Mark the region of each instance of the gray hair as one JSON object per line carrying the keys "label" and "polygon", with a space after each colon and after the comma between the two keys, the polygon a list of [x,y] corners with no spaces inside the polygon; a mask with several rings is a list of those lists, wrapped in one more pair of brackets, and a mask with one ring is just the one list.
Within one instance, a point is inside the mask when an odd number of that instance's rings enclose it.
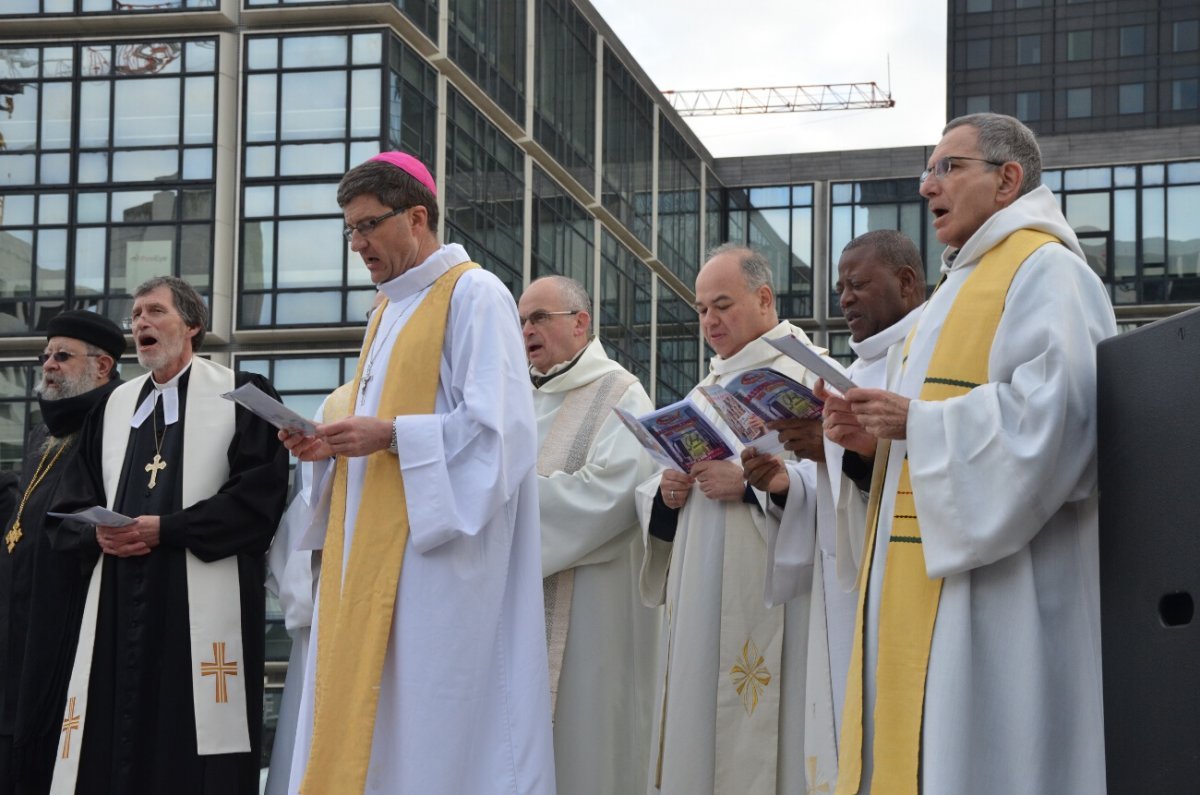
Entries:
{"label": "gray hair", "polygon": [[428,229],[436,234],[439,215],[436,196],[416,179],[403,170],[388,162],[369,160],[347,171],[338,185],[336,199],[339,206],[343,208],[357,196],[367,194],[373,195],[385,206],[395,209],[423,206],[427,209]]}
{"label": "gray hair", "polygon": [[549,282],[557,288],[565,305],[565,309],[576,312],[592,312],[592,303],[590,295],[584,286],[578,281],[570,277],[559,275],[549,275],[537,279],[530,283],[530,287],[539,282]]}
{"label": "gray hair", "polygon": [[188,327],[198,329],[197,334],[190,339],[193,352],[199,349],[205,335],[208,322],[208,310],[201,296],[186,280],[173,276],[158,276],[149,279],[138,286],[134,293],[135,299],[164,286],[170,290],[175,307]]}
{"label": "gray hair", "polygon": [[1010,116],[993,113],[975,113],[952,119],[944,128],[943,135],[960,126],[972,126],[978,131],[978,145],[981,155],[988,160],[1001,163],[1010,161],[1018,163],[1023,168],[1023,178],[1019,195],[1025,195],[1040,185],[1042,167],[1040,150],[1033,132],[1020,121]]}
{"label": "gray hair", "polygon": [[880,229],[865,233],[851,240],[842,250],[843,254],[864,246],[874,251],[881,262],[885,264],[895,273],[905,266],[911,268],[916,275],[919,294],[924,295],[925,286],[924,267],[920,253],[912,240],[904,234],[896,230]]}
{"label": "gray hair", "polygon": [[753,291],[764,285],[773,288],[773,271],[769,262],[763,254],[753,248],[739,244],[728,242],[717,246],[710,251],[705,261],[710,261],[718,256],[729,254],[737,255],[746,281],[747,289]]}

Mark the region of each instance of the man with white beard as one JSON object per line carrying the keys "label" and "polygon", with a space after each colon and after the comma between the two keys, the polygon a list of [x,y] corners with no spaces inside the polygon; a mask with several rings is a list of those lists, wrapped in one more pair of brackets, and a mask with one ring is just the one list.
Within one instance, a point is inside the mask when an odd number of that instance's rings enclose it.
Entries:
{"label": "man with white beard", "polygon": [[45,792],[47,788],[61,729],[60,715],[66,689],[66,672],[49,664],[60,644],[72,642],[87,581],[74,560],[53,550],[54,537],[45,532],[44,519],[68,463],[76,456],[78,430],[93,407],[103,404],[120,381],[115,365],[127,346],[123,333],[113,321],[90,311],[68,310],[48,322],[46,347],[39,357],[42,377],[36,386],[42,421],[34,426],[27,437],[16,512],[5,529],[5,548],[0,553],[0,680],[4,683],[0,689],[0,793]]}

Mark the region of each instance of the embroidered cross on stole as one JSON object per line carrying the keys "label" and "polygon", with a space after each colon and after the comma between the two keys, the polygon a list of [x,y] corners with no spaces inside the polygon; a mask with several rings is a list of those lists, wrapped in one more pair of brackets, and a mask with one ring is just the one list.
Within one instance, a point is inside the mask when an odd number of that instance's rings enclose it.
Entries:
{"label": "embroidered cross on stole", "polygon": [[[874,715],[872,795],[915,795],[919,792],[920,746],[926,677],[942,582],[928,577],[907,459],[902,464],[897,486],[880,602],[879,637]],[[989,355],[1011,283],[1022,264],[1039,247],[1058,240],[1047,233],[1019,229],[986,254],[960,288],[936,342],[918,399],[935,402],[961,396],[987,381]],[[854,795],[860,791],[862,771],[863,647],[865,610],[890,442],[883,440],[877,450],[868,507],[867,542],[859,582],[859,596],[839,747],[839,774],[836,795]],[[915,333],[915,327],[905,344],[905,359]]]}
{"label": "embroidered cross on stole", "polygon": [[[404,484],[396,458],[385,449],[368,456],[352,547],[343,567],[348,471],[346,458],[336,460],[319,589],[319,606],[313,731],[309,759],[300,792],[308,793],[363,793],[370,759],[380,683],[409,528]],[[436,280],[400,332],[388,359],[388,374],[378,411],[380,417],[434,413],[445,332],[453,290],[460,276],[479,265],[467,261],[452,268]],[[357,395],[366,359],[384,311],[373,313],[350,394]]]}

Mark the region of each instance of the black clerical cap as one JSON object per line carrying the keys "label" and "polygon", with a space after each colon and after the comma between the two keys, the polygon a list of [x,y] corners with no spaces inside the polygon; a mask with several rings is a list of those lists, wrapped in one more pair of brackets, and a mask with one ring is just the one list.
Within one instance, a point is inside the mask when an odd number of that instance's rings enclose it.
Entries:
{"label": "black clerical cap", "polygon": [[126,341],[123,332],[113,321],[95,312],[84,310],[67,310],[55,316],[47,323],[47,339],[58,336],[74,338],[93,345],[110,354],[115,360],[119,360],[126,350]]}

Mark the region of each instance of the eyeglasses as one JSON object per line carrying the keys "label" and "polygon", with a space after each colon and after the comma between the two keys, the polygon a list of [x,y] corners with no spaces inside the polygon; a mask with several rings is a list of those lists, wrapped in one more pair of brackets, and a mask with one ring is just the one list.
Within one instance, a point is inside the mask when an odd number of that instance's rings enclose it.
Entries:
{"label": "eyeglasses", "polygon": [[43,353],[36,356],[36,359],[39,365],[44,365],[48,360],[53,359],[56,363],[63,364],[67,362],[75,356],[98,357],[106,354],[90,353],[79,354],[69,351],[61,350],[51,353]]}
{"label": "eyeglasses", "polygon": [[372,233],[378,224],[391,217],[407,211],[411,207],[398,208],[374,218],[356,224],[352,226],[348,225],[344,226],[342,234],[347,242],[351,242],[354,231],[358,233],[361,237],[365,237]]}
{"label": "eyeglasses", "polygon": [[982,162],[995,166],[1000,166],[1005,163],[982,158],[963,156],[946,156],[936,161],[933,165],[932,169],[927,168],[922,173],[920,177],[920,184],[924,184],[931,174],[941,180],[951,172],[954,160],[964,160]]}
{"label": "eyeglasses", "polygon": [[538,310],[533,312],[527,317],[520,317],[519,319],[522,329],[527,323],[536,326],[543,324],[553,316],[572,316],[578,314],[580,310],[547,311],[543,310]]}

